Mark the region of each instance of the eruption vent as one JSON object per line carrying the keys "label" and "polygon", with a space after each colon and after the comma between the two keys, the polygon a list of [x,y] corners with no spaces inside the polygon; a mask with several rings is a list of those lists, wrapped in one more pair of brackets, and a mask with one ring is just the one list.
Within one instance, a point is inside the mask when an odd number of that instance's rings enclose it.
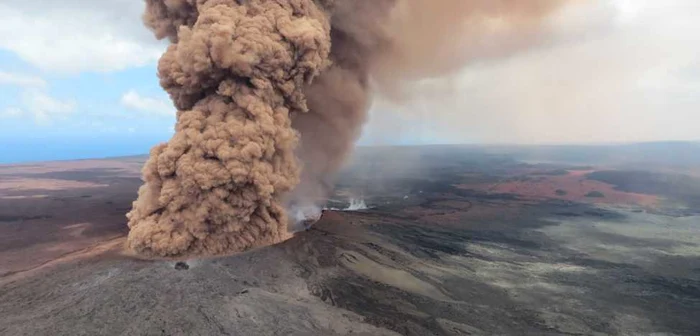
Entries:
{"label": "eruption vent", "polygon": [[330,27],[327,15],[310,0],[280,1],[247,1],[245,6],[236,1],[180,1],[148,0],[146,20],[159,37],[169,37],[173,43],[161,59],[158,68],[162,85],[178,107],[176,133],[169,142],[155,147],[143,171],[145,182],[132,211],[128,214],[130,231],[128,243],[131,248],[145,254],[167,256],[227,253],[281,241],[287,236],[286,213],[280,198],[298,183],[299,169],[294,153],[299,137],[291,126],[291,114],[308,111],[303,87],[329,65]]}
{"label": "eruption vent", "polygon": [[341,166],[360,134],[370,102],[370,79],[381,92],[395,92],[399,83],[447,72],[473,59],[503,54],[532,41],[541,18],[564,1],[556,0],[434,0],[147,0],[144,20],[158,38],[169,38],[171,44],[159,62],[158,71],[162,86],[170,95],[178,110],[176,131],[170,142],[153,147],[143,172],[145,182],[128,216],[130,231],[127,245],[138,253],[154,256],[189,256],[231,253],[281,241],[289,237],[287,208],[297,204],[321,204],[331,188],[333,175]]}

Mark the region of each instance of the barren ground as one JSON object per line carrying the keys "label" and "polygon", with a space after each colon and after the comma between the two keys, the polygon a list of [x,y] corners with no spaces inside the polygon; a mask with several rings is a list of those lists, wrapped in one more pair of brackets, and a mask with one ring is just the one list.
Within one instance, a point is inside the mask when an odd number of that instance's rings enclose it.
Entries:
{"label": "barren ground", "polygon": [[[144,261],[123,255],[121,248],[126,231],[126,214],[140,184],[138,171],[144,158],[135,158],[0,166],[0,335],[530,335],[700,335],[700,213],[695,205],[694,188],[678,194],[660,184],[641,193],[628,183],[613,184],[590,178],[592,172],[622,169],[607,162],[588,162],[586,167],[567,163],[531,164],[481,148],[441,147],[437,148],[365,149],[342,175],[329,207],[344,208],[352,197],[362,197],[372,209],[357,211],[328,211],[315,227],[281,244],[230,257],[186,261],[190,268],[177,270],[173,261]],[[700,170],[683,165],[683,175]],[[586,197],[591,191],[599,191],[604,197]],[[663,166],[664,175],[677,172]]]}

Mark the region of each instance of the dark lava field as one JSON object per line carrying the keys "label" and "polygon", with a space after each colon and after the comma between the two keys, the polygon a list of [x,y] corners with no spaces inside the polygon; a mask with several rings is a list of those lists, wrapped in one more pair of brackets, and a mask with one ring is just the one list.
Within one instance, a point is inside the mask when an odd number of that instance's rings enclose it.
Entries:
{"label": "dark lava field", "polygon": [[696,144],[670,143],[620,146],[479,147],[451,146],[362,148],[340,176],[322,219],[309,229],[280,244],[233,256],[176,262],[137,260],[122,252],[128,211],[140,184],[139,172],[143,157],[0,166],[0,335],[700,335],[700,147]]}

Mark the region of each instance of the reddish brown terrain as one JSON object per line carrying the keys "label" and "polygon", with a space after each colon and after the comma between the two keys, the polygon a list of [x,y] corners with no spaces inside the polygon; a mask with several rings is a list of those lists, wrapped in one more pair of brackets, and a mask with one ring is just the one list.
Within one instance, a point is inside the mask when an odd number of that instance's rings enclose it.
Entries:
{"label": "reddish brown terrain", "polygon": [[[363,148],[337,181],[337,191],[329,201],[329,209],[315,226],[283,243],[234,256],[186,260],[183,265],[167,260],[143,260],[125,254],[122,246],[127,230],[125,216],[141,184],[139,173],[144,157],[0,166],[0,335],[579,335],[700,335],[700,226],[700,165],[685,161],[638,165],[598,158],[601,148],[575,149],[576,158],[589,157],[585,162],[536,163],[522,147],[504,154],[503,149],[467,147]],[[352,199],[364,201],[369,208],[346,211]]]}
{"label": "reddish brown terrain", "polygon": [[[616,190],[614,185],[588,179],[587,175],[597,170],[563,170],[555,175],[547,174],[535,169],[529,169],[524,171],[520,171],[514,176],[509,177],[495,183],[460,184],[459,188],[479,190],[490,193],[519,195],[523,198],[534,200],[557,199],[576,202],[610,204],[620,204],[639,205],[649,207],[656,206],[659,200],[657,196]],[[605,197],[590,197],[590,192],[601,192]],[[604,167],[598,170],[605,170]]]}
{"label": "reddish brown terrain", "polygon": [[125,215],[140,183],[139,172],[143,161],[139,159],[121,159],[117,160],[91,160],[43,163],[9,166],[0,166],[0,239],[3,243],[0,247],[0,283],[26,275],[57,263],[93,255],[114,247],[119,246],[127,231],[125,224]]}

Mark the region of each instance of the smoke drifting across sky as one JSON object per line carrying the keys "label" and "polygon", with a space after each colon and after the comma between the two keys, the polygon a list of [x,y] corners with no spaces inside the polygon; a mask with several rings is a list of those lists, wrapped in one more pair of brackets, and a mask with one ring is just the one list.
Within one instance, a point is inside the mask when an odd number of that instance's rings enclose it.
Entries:
{"label": "smoke drifting across sky", "polygon": [[161,59],[158,68],[162,86],[170,95],[178,109],[176,133],[169,142],[155,147],[144,169],[145,182],[129,216],[129,246],[139,253],[160,256],[180,256],[229,253],[278,242],[288,237],[287,208],[322,202],[336,172],[350,152],[364,124],[374,90],[396,100],[404,99],[421,87],[412,84],[422,78],[446,75],[466,64],[481,59],[508,56],[544,39],[549,15],[566,2],[558,0],[463,1],[458,0],[193,0],[148,0],[145,21],[158,38],[168,38],[172,43]]}
{"label": "smoke drifting across sky", "polygon": [[697,111],[700,104],[700,27],[696,18],[700,12],[700,2],[693,0],[615,0],[611,1],[578,1],[559,12],[548,23],[549,28],[545,36],[521,52],[504,57],[482,58],[445,78],[422,80],[399,102],[381,99],[375,104],[363,144],[392,144],[399,138],[405,143],[563,143],[622,142],[673,140],[700,140],[700,122]]}
{"label": "smoke drifting across sky", "polygon": [[[406,102],[388,106],[375,98],[370,120],[363,133],[363,144],[419,143],[454,142],[581,142],[699,140],[700,72],[700,2],[695,0],[580,0],[555,16],[551,31],[556,33],[509,57],[481,58],[452,75],[448,93],[435,98],[434,92],[443,93],[444,80],[423,87],[417,92],[433,91],[427,100],[405,88],[395,94]],[[133,90],[142,97],[162,99],[152,86],[152,64],[166,47],[168,41],[158,41],[139,21],[145,2],[130,0],[34,0],[30,1],[0,1],[0,20],[8,24],[0,27],[0,70],[16,77],[34,76],[47,85],[29,88],[6,82],[0,96],[0,120],[5,127],[2,135],[7,139],[24,139],[33,134],[58,138],[94,136],[121,138],[126,130],[136,128],[133,136],[150,141],[171,136],[166,113],[146,113],[129,110],[118,103],[122,97]],[[38,92],[62,102],[75,102],[74,113],[54,115],[49,126],[36,124],[23,91]],[[84,155],[81,139],[61,152],[62,157],[135,154],[144,150],[135,137],[130,145],[101,142],[105,150]],[[32,159],[51,158],[34,153]]]}

